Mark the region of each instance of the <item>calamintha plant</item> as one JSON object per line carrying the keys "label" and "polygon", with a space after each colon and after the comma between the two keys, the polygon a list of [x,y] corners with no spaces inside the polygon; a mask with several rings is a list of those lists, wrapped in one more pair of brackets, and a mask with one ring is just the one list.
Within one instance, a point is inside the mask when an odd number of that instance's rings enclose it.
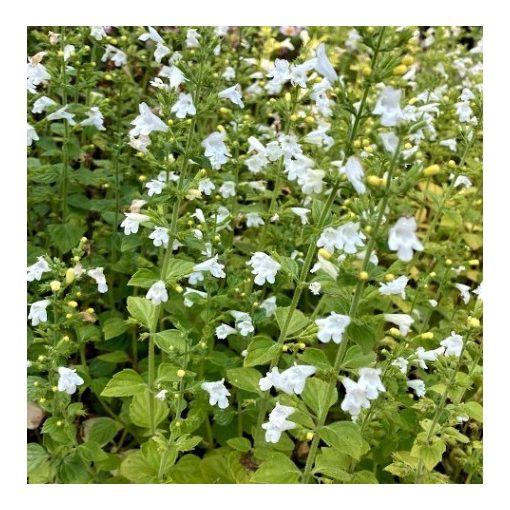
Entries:
{"label": "calamintha plant", "polygon": [[29,27],[27,77],[28,101],[28,481],[35,483],[482,483],[482,30],[476,27],[96,27]]}

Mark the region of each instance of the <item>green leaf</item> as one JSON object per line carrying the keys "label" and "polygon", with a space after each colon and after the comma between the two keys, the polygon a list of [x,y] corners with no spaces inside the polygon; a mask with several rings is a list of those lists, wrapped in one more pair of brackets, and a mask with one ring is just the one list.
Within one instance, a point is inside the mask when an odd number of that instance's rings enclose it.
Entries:
{"label": "green leaf", "polygon": [[153,483],[157,480],[158,476],[159,467],[151,463],[145,456],[142,451],[139,450],[127,455],[122,462],[120,468],[120,474],[129,480],[136,483],[146,484]]}
{"label": "green leaf", "polygon": [[86,461],[93,462],[104,460],[107,458],[107,454],[103,451],[101,447],[97,442],[90,440],[78,446],[77,450],[80,454]]}
{"label": "green leaf", "polygon": [[66,223],[64,224],[52,224],[47,227],[52,242],[63,254],[78,246],[79,242],[85,231],[85,228],[71,223]]}
{"label": "green leaf", "polygon": [[30,474],[42,465],[49,457],[49,456],[44,447],[37,443],[29,443],[27,446],[27,464],[28,474]]}
{"label": "green leaf", "polygon": [[114,420],[107,417],[94,417],[96,418],[91,418],[83,422],[84,432],[84,441],[93,441],[102,446],[103,446],[112,441],[122,427]]}
{"label": "green leaf", "polygon": [[319,433],[320,437],[330,446],[334,447],[340,453],[346,454],[358,461],[362,453],[362,439],[359,427],[356,423],[344,421],[346,422],[336,422],[322,428]]}
{"label": "green leaf", "polygon": [[[287,328],[285,338],[289,338],[305,328],[309,324],[309,320],[300,310],[296,309],[292,313],[289,324]],[[291,309],[290,307],[278,307],[275,313],[276,320],[281,332],[285,326],[286,321],[288,316]]]}
{"label": "green leaf", "polygon": [[323,416],[327,411],[338,399],[338,393],[335,387],[328,398],[328,394],[329,384],[322,380],[316,377],[307,379],[305,387],[302,394],[302,398],[308,408],[314,412],[316,416]]}
{"label": "green leaf", "polygon": [[329,478],[344,483],[348,483],[351,477],[348,471],[350,467],[350,457],[340,454],[335,448],[322,448],[320,454],[316,457],[315,466],[313,472],[315,474],[320,473]]}
{"label": "green leaf", "polygon": [[192,261],[185,260],[181,259],[173,258],[168,262],[167,271],[165,277],[165,281],[175,281],[180,279],[188,275],[193,272],[193,268],[196,264]]}
{"label": "green leaf", "polygon": [[72,454],[64,457],[58,466],[57,470],[60,483],[71,484],[84,484],[90,482],[90,475],[85,464],[78,454]]}
{"label": "green leaf", "polygon": [[266,364],[272,361],[277,356],[281,349],[280,345],[267,337],[261,336],[257,336],[252,339],[247,348],[247,355],[244,360],[244,367],[251,367]]}
{"label": "green leaf", "polygon": [[427,470],[430,471],[442,460],[442,456],[446,449],[445,443],[437,437],[432,439],[428,444],[424,443],[416,443],[411,450],[411,454],[413,457],[421,459]]}
{"label": "green leaf", "polygon": [[275,253],[275,258],[281,265],[281,270],[292,278],[297,278],[299,273],[299,267],[296,261],[290,257],[278,256]]}
{"label": "green leaf", "polygon": [[363,353],[367,353],[371,352],[375,344],[376,340],[374,329],[370,326],[366,324],[361,323],[357,321],[352,321],[349,325],[347,329],[347,333],[349,337],[357,344],[361,347]]}
{"label": "green leaf", "polygon": [[127,285],[132,286],[139,287],[147,289],[151,287],[156,281],[160,280],[160,275],[149,269],[145,268],[140,268],[142,269],[138,269],[128,282]]}
{"label": "green leaf", "polygon": [[149,415],[149,411],[150,401],[153,400],[154,412],[154,421],[156,426],[164,420],[169,415],[169,409],[167,403],[154,398],[154,396],[147,388],[146,391],[135,395],[129,407],[129,415],[134,424],[143,428],[150,428]]}
{"label": "green leaf", "polygon": [[117,337],[121,335],[126,331],[128,326],[123,318],[118,317],[114,317],[106,320],[103,324],[102,328],[105,340],[109,340]]}
{"label": "green leaf", "polygon": [[199,444],[203,441],[201,436],[189,436],[187,433],[178,439],[175,443],[176,450],[180,452],[184,452],[192,450]]}
{"label": "green leaf", "polygon": [[97,356],[97,359],[111,363],[123,363],[129,361],[129,357],[125,351],[114,351],[108,353],[102,354]]}
{"label": "green leaf", "polygon": [[466,409],[469,416],[471,418],[481,423],[483,423],[483,408],[478,402],[474,401],[470,401],[465,404]]}
{"label": "green leaf", "polygon": [[246,391],[257,393],[261,393],[258,383],[261,377],[261,375],[259,371],[253,368],[249,368],[236,368],[227,370],[227,378],[230,383],[236,387],[242,389]]}
{"label": "green leaf", "polygon": [[138,322],[143,325],[148,329],[150,329],[155,320],[156,316],[156,306],[151,303],[148,299],[142,297],[138,297],[130,296],[127,300],[127,306],[129,314]]}
{"label": "green leaf", "polygon": [[138,373],[131,369],[125,369],[113,376],[100,395],[104,397],[122,397],[135,395],[143,392],[147,387],[141,376]]}
{"label": "green leaf", "polygon": [[283,454],[275,453],[272,459],[262,463],[258,470],[254,474],[251,479],[251,483],[272,484],[298,484],[302,473],[293,462],[288,457]]}
{"label": "green leaf", "polygon": [[362,349],[359,345],[352,345],[347,351],[343,362],[341,368],[348,370],[350,370],[370,366],[376,358],[375,353],[371,351],[365,354]]}
{"label": "green leaf", "polygon": [[245,453],[251,450],[251,443],[247,438],[241,437],[236,437],[238,438],[234,438],[227,440],[227,443],[232,449]]}
{"label": "green leaf", "polygon": [[375,474],[367,470],[363,470],[353,473],[350,483],[353,484],[378,484],[379,482]]}
{"label": "green leaf", "polygon": [[326,355],[322,350],[314,348],[307,348],[302,354],[298,355],[299,359],[305,364],[312,365],[316,367],[317,369],[325,371],[331,369],[331,364],[328,359]]}
{"label": "green leaf", "polygon": [[170,354],[173,353],[181,353],[185,352],[186,348],[186,339],[181,331],[174,329],[171,329],[163,331],[154,334],[154,340],[156,345],[163,351]]}

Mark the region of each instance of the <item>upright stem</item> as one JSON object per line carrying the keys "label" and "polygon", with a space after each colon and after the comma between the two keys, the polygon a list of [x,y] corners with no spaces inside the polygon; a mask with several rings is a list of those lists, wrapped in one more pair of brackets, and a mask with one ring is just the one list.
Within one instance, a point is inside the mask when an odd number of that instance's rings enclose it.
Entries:
{"label": "upright stem", "polygon": [[[389,199],[389,189],[391,185],[391,178],[399,155],[402,142],[400,138],[389,168],[385,191],[380,203],[377,217],[372,236],[368,242],[362,266],[362,271],[366,271],[379,231],[384,213]],[[324,425],[327,417],[328,409],[324,409],[318,417],[318,421],[315,434],[313,438],[302,478],[302,483],[308,483],[317,453],[320,438],[318,433]],[[337,382],[337,375],[343,362],[349,343],[348,338],[344,338],[337,351],[331,378],[327,388],[325,400],[326,402],[330,401]],[[355,317],[365,283],[363,280],[358,280],[348,314],[351,319]]]}
{"label": "upright stem", "polygon": [[[68,145],[69,143],[69,125],[67,119],[64,119],[64,135],[62,148],[63,154],[63,171],[61,187],[62,215],[62,223],[67,223],[68,207],[68,183],[69,161]],[[67,75],[66,62],[62,56],[62,65],[61,69],[62,81],[62,102],[65,107],[67,104]],[[63,53],[65,43],[65,27],[62,27],[61,36],[61,49]]]}

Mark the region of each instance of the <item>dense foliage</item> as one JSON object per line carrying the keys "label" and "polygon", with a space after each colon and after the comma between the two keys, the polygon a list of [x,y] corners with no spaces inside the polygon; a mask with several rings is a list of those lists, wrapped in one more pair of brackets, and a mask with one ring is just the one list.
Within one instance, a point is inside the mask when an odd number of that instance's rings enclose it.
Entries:
{"label": "dense foliage", "polygon": [[482,160],[482,32],[477,27],[31,27],[28,32],[28,128],[28,480],[37,483],[482,483]]}

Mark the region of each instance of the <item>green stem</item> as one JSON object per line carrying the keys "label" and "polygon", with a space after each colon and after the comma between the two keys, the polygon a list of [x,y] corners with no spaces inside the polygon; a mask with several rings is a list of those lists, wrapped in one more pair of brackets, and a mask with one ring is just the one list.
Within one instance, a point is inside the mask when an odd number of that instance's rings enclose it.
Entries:
{"label": "green stem", "polygon": [[[368,242],[362,266],[362,271],[366,271],[377,238],[384,214],[389,198],[389,192],[393,172],[400,153],[401,141],[401,136],[399,142],[391,162],[389,170],[384,194],[381,200],[377,217],[372,236]],[[305,468],[302,479],[303,484],[308,483],[317,453],[320,438],[318,433],[325,423],[327,417],[328,409],[326,408],[319,415],[316,429],[307,458]],[[344,338],[337,351],[331,378],[326,393],[325,402],[330,401],[337,383],[337,375],[343,362],[349,343],[349,338]],[[351,319],[356,316],[358,306],[361,299],[365,281],[358,280],[348,314]]]}
{"label": "green stem", "polygon": [[[63,156],[63,171],[61,187],[62,213],[62,222],[67,223],[68,207],[68,184],[69,162],[68,143],[69,145],[69,126],[68,121],[64,118],[64,135],[62,148]],[[67,106],[67,75],[66,62],[62,56],[62,65],[61,69],[62,81],[62,98],[63,106]],[[65,43],[65,27],[62,27],[61,36],[61,49],[63,53]]]}

